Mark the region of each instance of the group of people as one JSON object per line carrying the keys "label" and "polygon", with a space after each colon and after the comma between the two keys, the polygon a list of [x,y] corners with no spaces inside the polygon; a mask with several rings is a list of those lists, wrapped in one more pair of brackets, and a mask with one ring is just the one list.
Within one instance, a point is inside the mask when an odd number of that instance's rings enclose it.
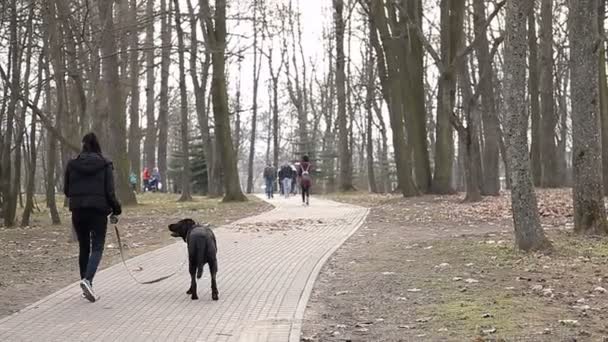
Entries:
{"label": "group of people", "polygon": [[311,169],[312,165],[308,156],[304,155],[301,160],[294,165],[286,163],[281,167],[277,173],[274,167],[269,164],[265,167],[263,175],[265,183],[265,189],[267,198],[270,199],[274,197],[275,184],[278,176],[280,194],[287,198],[292,194],[296,194],[298,185],[301,191],[303,205],[309,205],[310,193],[312,182]]}
{"label": "group of people", "polygon": [[[161,176],[158,168],[155,167],[151,173],[149,168],[145,167],[142,173],[143,187],[143,191],[146,192],[150,191],[155,192],[162,189]],[[129,177],[129,182],[133,191],[136,191],[137,187],[137,177],[133,171]]]}

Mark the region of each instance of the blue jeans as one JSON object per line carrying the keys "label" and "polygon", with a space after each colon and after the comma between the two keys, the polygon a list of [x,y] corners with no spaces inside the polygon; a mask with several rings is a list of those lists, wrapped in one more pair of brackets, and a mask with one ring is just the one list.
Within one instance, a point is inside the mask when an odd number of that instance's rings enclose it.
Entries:
{"label": "blue jeans", "polygon": [[274,187],[274,179],[270,178],[265,178],[265,183],[266,193],[269,198],[273,197]]}
{"label": "blue jeans", "polygon": [[86,279],[92,282],[101,260],[104,247],[107,229],[107,216],[102,212],[92,209],[77,209],[72,211],[72,221],[78,238],[79,246],[79,266],[81,279]]}
{"label": "blue jeans", "polygon": [[292,182],[291,178],[284,178],[282,184],[283,184],[284,194],[287,198],[291,192],[291,186],[292,188],[291,180]]}

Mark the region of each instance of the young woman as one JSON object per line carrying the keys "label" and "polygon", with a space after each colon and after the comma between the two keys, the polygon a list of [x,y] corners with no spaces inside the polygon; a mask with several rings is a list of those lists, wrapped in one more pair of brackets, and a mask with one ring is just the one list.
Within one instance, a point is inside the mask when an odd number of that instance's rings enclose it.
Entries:
{"label": "young woman", "polygon": [[82,152],[68,163],[65,174],[64,191],[69,200],[69,208],[72,213],[72,222],[79,241],[79,264],[81,281],[80,285],[82,289],[84,298],[94,303],[98,298],[93,291],[92,282],[102,257],[107,229],[107,215],[117,216],[121,214],[121,206],[115,195],[112,163],[107,159],[103,157],[100,145],[94,133],[89,133],[82,138]]}
{"label": "young woman", "polygon": [[298,176],[300,183],[303,205],[309,206],[310,190],[312,183],[311,171],[312,166],[310,162],[309,157],[305,155],[300,162],[298,169]]}

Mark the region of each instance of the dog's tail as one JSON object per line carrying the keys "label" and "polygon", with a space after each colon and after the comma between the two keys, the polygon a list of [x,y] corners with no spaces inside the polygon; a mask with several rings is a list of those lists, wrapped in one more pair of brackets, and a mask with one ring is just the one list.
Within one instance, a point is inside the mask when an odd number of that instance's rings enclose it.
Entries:
{"label": "dog's tail", "polygon": [[197,279],[200,279],[202,277],[203,271],[203,266],[204,266],[203,264],[199,264],[197,268],[197,276],[196,274]]}

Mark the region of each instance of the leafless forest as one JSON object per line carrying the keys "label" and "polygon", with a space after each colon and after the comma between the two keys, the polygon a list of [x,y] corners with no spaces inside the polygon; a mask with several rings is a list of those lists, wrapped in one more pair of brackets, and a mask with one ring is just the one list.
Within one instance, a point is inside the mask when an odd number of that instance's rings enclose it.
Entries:
{"label": "leafless forest", "polygon": [[605,0],[396,0],[339,0],[325,1],[283,0],[4,0],[0,4],[0,200],[2,221],[5,226],[29,226],[32,213],[47,206],[54,224],[60,223],[57,207],[64,205],[61,193],[64,166],[80,150],[80,138],[90,130],[99,135],[105,154],[114,161],[118,197],[125,205],[137,204],[137,191],[132,191],[128,179],[133,172],[140,182],[142,168],[159,168],[165,191],[180,193],[184,202],[196,193],[231,201],[246,201],[245,194],[259,190],[262,168],[310,156],[315,166],[315,192],[364,190],[376,193],[396,192],[408,196],[462,192],[473,206],[485,196],[511,196],[516,243],[524,251],[551,248],[539,222],[535,188],[573,187],[575,232],[608,234],[603,196],[608,189],[608,88],[606,67]]}

